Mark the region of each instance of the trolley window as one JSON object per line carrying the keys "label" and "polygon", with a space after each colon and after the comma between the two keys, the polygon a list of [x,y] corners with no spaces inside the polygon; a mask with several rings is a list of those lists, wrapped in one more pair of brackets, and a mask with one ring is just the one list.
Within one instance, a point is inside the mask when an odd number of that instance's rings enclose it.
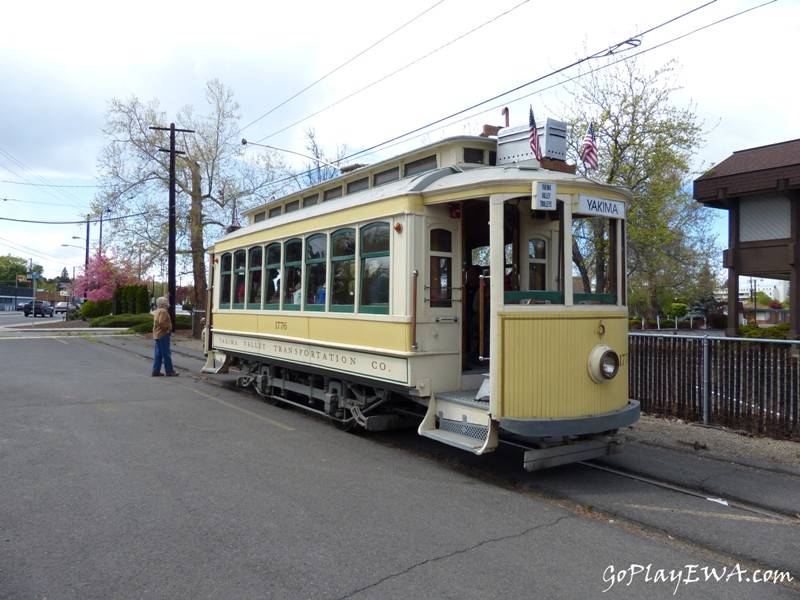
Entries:
{"label": "trolley window", "polygon": [[504,303],[509,304],[564,304],[564,292],[548,288],[548,273],[547,269],[548,253],[548,245],[547,240],[541,237],[535,236],[528,239],[528,274],[527,289],[504,291]]}
{"label": "trolley window", "polygon": [[584,217],[576,216],[573,220],[572,230],[573,242],[573,278],[575,282],[573,292],[573,300],[575,304],[617,304],[616,284],[617,276],[616,270],[618,237],[616,233],[616,220],[602,217]]}
{"label": "trolley window", "polygon": [[354,229],[343,229],[334,232],[331,237],[331,282],[329,286],[331,290],[330,310],[337,312],[353,312],[355,303],[355,271],[356,239]]}
{"label": "trolley window", "polygon": [[232,268],[232,253],[226,253],[221,256],[220,281],[220,291],[219,304],[220,308],[231,308],[231,302]]}
{"label": "trolley window", "polygon": [[452,306],[452,233],[444,229],[431,229],[430,234],[430,253],[429,258],[430,274],[430,308],[446,308]]}
{"label": "trolley window", "polygon": [[327,234],[315,234],[306,239],[306,302],[305,306],[306,310],[321,311],[325,309],[327,292],[326,285],[327,255]]}
{"label": "trolley window", "polygon": [[244,307],[245,293],[245,283],[246,251],[243,249],[234,252],[234,282],[235,292],[233,308],[238,308],[240,309]]}
{"label": "trolley window", "polygon": [[361,268],[361,280],[359,310],[363,312],[381,314],[388,314],[389,310],[390,268],[390,228],[388,223],[373,223],[361,228],[360,262]]}
{"label": "trolley window", "polygon": [[547,274],[546,270],[547,262],[547,248],[545,239],[535,237],[529,240],[528,248],[529,262],[529,270],[528,289],[540,291],[547,289]]}
{"label": "trolley window", "polygon": [[370,188],[369,187],[369,177],[365,177],[358,180],[353,181],[347,184],[347,193],[350,194]]}
{"label": "trolley window", "polygon": [[399,179],[399,167],[394,167],[378,173],[373,176],[373,186],[379,186]]}
{"label": "trolley window", "polygon": [[432,155],[412,162],[407,163],[404,168],[404,177],[409,177],[417,174],[436,169],[437,167],[437,159],[436,155]]}
{"label": "trolley window", "polygon": [[247,308],[252,309],[260,309],[262,298],[262,269],[263,249],[260,245],[249,250],[248,274],[248,288]]}
{"label": "trolley window", "polygon": [[283,299],[283,308],[287,310],[300,310],[302,299],[302,269],[303,247],[302,240],[298,238],[286,241],[284,245],[284,270],[282,280],[284,292]]}
{"label": "trolley window", "polygon": [[336,199],[342,197],[343,193],[342,186],[338,186],[324,191],[323,196],[323,201],[328,201]]}
{"label": "trolley window", "polygon": [[266,260],[265,271],[266,275],[265,288],[265,308],[270,309],[277,309],[280,307],[281,261],[281,247],[280,243],[271,243],[266,248]]}

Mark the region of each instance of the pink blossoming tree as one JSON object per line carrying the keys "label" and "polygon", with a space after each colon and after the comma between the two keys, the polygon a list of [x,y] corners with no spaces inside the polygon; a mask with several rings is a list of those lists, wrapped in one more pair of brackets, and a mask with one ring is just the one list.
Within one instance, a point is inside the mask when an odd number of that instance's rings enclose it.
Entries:
{"label": "pink blossoming tree", "polygon": [[110,301],[117,286],[132,282],[132,276],[127,268],[117,266],[106,256],[98,253],[90,259],[84,274],[76,277],[73,286],[75,296],[82,296],[94,302],[103,301]]}

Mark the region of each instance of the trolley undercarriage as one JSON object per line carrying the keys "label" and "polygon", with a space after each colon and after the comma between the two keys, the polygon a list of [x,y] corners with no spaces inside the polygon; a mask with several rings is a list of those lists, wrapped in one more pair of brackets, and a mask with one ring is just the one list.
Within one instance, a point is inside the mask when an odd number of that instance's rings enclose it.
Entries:
{"label": "trolley undercarriage", "polygon": [[[250,388],[268,402],[287,404],[329,419],[338,428],[348,430],[359,427],[367,431],[379,431],[416,426],[423,416],[424,404],[418,404],[392,390],[376,387],[365,383],[334,377],[330,375],[305,372],[291,367],[235,359],[234,364],[244,373],[235,380],[238,388]],[[415,412],[415,406],[421,407]]]}
{"label": "trolley undercarriage", "polygon": [[[327,374],[306,372],[290,366],[271,364],[234,357],[230,365],[242,372],[236,379],[237,388],[251,389],[263,400],[276,405],[288,405],[327,419],[337,428],[346,431],[361,429],[367,431],[384,431],[418,426],[424,416],[427,399],[412,397],[399,391],[376,387],[367,382],[353,381]],[[530,439],[500,431],[500,440],[525,450],[523,467],[530,471],[616,454],[623,450],[625,438],[614,430],[590,435],[567,435],[540,437]]]}

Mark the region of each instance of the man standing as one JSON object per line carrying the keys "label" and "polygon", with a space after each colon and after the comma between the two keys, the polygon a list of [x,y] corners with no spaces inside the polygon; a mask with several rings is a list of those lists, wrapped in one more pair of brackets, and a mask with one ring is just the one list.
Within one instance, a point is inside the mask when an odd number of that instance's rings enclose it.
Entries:
{"label": "man standing", "polygon": [[168,311],[169,305],[169,301],[164,297],[159,297],[156,301],[156,310],[154,314],[153,331],[153,337],[155,345],[154,352],[154,361],[151,376],[162,376],[160,369],[163,361],[166,376],[177,376],[180,374],[174,371],[172,361],[170,343],[171,333],[173,328],[171,319]]}

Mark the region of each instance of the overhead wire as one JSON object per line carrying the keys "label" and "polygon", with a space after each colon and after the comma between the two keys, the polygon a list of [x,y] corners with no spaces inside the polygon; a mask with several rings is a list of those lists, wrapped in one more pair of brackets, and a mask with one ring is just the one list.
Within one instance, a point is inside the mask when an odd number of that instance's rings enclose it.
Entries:
{"label": "overhead wire", "polygon": [[345,157],[341,160],[348,160],[367,153],[381,147],[442,123],[462,114],[511,94],[517,91],[563,72],[590,60],[606,56],[610,56],[626,49],[625,44],[635,48],[638,44],[633,45],[633,42],[644,35],[672,23],[716,2],[718,0],[711,0],[704,4],[649,29],[644,32],[629,37],[625,40],[582,58],[539,77],[463,109],[385,141]]}
{"label": "overhead wire", "polygon": [[70,185],[54,184],[36,183],[21,181],[13,181],[2,179],[0,179],[0,183],[5,183],[15,185],[24,185],[47,188],[47,187],[58,188],[96,188],[99,186],[97,184],[85,185]]}
{"label": "overhead wire", "polygon": [[[338,162],[342,162],[367,155],[380,148],[391,147],[400,143],[405,138],[496,100],[551,77],[592,59],[611,56],[638,46],[632,42],[645,35],[675,22],[716,2],[718,0],[712,0],[619,42],[530,81],[432,122],[341,158]],[[619,59],[568,79],[512,100],[516,101],[584,76],[654,50],[731,19],[773,3],[778,0],[769,0],[758,5],[727,16],[653,46],[633,54],[627,54]],[[497,108],[493,107],[473,114],[453,123],[457,123]],[[293,180],[296,174],[273,182],[278,184]]]}
{"label": "overhead wire", "polygon": [[424,60],[466,37],[489,25],[499,19],[509,14],[524,4],[528,3],[530,0],[522,0],[518,4],[502,13],[440,46],[363,87],[318,110],[317,111],[258,140],[258,143],[270,138],[330,109],[347,100],[365,91]]}
{"label": "overhead wire", "polygon": [[54,188],[61,193],[59,197],[48,189],[44,189],[45,193],[57,199],[62,198],[62,203],[65,201],[71,205],[76,207],[85,206],[85,203],[80,201],[79,199],[64,191],[60,190],[59,186],[55,186],[49,181],[34,171],[2,147],[0,147],[0,155],[4,156],[14,165],[25,172],[29,174],[40,183],[33,183],[24,175],[19,174],[12,168],[6,165],[4,166],[6,170],[15,175],[29,185],[38,186],[45,188]]}
{"label": "overhead wire", "polygon": [[[751,7],[717,20],[667,40],[649,48],[643,49],[632,54],[628,54],[616,60],[607,63],[544,87],[527,94],[513,98],[502,103],[466,116],[461,119],[450,122],[450,125],[463,122],[485,113],[498,109],[506,104],[519,101],[583,77],[645,54],[704,30],[772,3],[778,0],[769,0],[759,5]],[[366,154],[377,148],[392,147],[401,143],[400,139],[417,132],[416,130],[403,136],[400,136],[382,144],[343,158],[342,161]],[[547,76],[516,88],[506,93],[512,93],[525,86],[543,80]],[[491,102],[495,98],[486,101]],[[448,120],[447,116],[442,120]],[[438,121],[434,124],[438,124],[442,121]]]}
{"label": "overhead wire", "polygon": [[358,58],[382,43],[444,2],[444,0],[439,1],[391,32],[327,73],[265,113],[239,130],[239,134],[251,126],[301,95]]}
{"label": "overhead wire", "polygon": [[[28,247],[0,237],[0,244],[9,248],[17,252],[22,251],[30,257],[46,260],[59,261],[63,259],[63,257],[51,255]],[[81,260],[81,265],[84,263]]]}
{"label": "overhead wire", "polygon": [[110,222],[148,214],[147,212],[139,212],[141,213],[136,213],[114,217],[108,217],[92,219],[88,220],[84,219],[73,221],[45,221],[35,220],[17,219],[5,217],[0,217],[0,221],[8,221],[12,222],[54,225],[85,224],[88,223],[93,224],[103,222]]}

